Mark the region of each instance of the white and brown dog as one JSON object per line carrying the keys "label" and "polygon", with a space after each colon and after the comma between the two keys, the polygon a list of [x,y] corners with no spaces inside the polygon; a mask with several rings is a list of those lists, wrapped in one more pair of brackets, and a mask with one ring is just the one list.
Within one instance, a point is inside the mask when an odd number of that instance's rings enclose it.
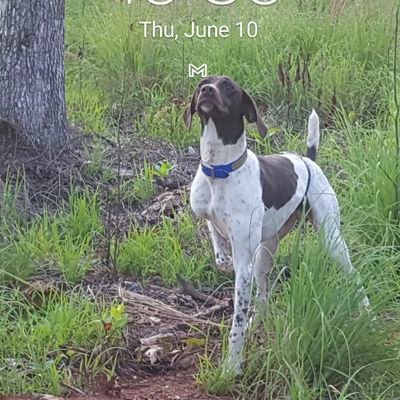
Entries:
{"label": "white and brown dog", "polygon": [[[202,131],[200,142],[201,163],[191,187],[190,204],[196,215],[207,219],[214,249],[217,267],[224,270],[235,270],[235,282],[234,314],[229,339],[228,368],[240,373],[245,330],[248,322],[248,314],[251,297],[251,282],[254,274],[257,287],[258,302],[265,303],[267,298],[267,274],[273,264],[273,257],[278,247],[279,240],[289,233],[301,216],[304,207],[308,209],[308,214],[316,230],[322,229],[327,246],[333,258],[342,265],[346,272],[355,274],[346,244],[340,233],[340,212],[336,195],[320,167],[314,162],[319,143],[319,119],[314,110],[309,119],[307,146],[307,157],[289,153],[266,156],[257,156],[247,148],[244,119],[251,123],[256,123],[259,133],[265,137],[267,129],[260,116],[254,101],[238,84],[229,77],[209,76],[201,81],[194,93],[184,117],[187,128],[191,127],[193,115],[197,112],[201,119]],[[364,296],[363,305],[368,307],[368,298]],[[230,257],[228,242],[233,250]]]}

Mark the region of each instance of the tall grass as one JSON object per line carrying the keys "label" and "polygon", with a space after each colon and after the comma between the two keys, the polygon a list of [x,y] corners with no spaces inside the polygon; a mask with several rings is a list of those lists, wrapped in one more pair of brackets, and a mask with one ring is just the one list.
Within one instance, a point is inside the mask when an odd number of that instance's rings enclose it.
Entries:
{"label": "tall grass", "polygon": [[342,186],[347,194],[348,204],[352,209],[353,221],[357,223],[358,228],[367,239],[370,244],[383,244],[396,247],[400,246],[399,223],[397,212],[398,206],[396,202],[396,182],[398,162],[395,147],[395,137],[392,131],[380,129],[366,130],[358,126],[351,126],[345,124],[344,128],[346,158],[343,165],[346,171],[352,174],[355,179],[343,181]]}
{"label": "tall grass", "polygon": [[[219,367],[207,366],[201,377],[211,392],[240,391],[242,398],[267,399],[339,399],[352,398],[356,399],[397,398],[400,394],[400,345],[397,320],[400,308],[391,301],[397,293],[397,287],[393,286],[381,292],[375,290],[377,282],[366,288],[372,298],[372,312],[359,309],[362,296],[355,282],[334,264],[325,250],[322,241],[306,237],[297,232],[291,238],[289,266],[291,271],[291,279],[271,286],[276,289],[270,294],[267,309],[258,324],[254,324],[248,334],[244,374],[239,384],[235,384],[229,376],[223,376]],[[374,271],[367,271],[356,264],[366,282],[370,273],[377,279]],[[377,260],[372,258],[368,250],[363,253],[363,258],[374,264]],[[388,271],[383,260],[378,267]],[[389,277],[381,275],[380,281],[384,281]],[[279,261],[276,268],[283,268]]]}
{"label": "tall grass", "polygon": [[[395,1],[351,2],[334,22],[330,13],[330,1],[301,2],[294,0],[279,1],[275,7],[257,7],[247,0],[236,1],[231,7],[215,7],[204,1],[193,2],[177,1],[166,7],[152,7],[144,0],[129,6],[124,2],[110,2],[90,0],[68,0],[67,39],[69,55],[67,59],[67,84],[69,93],[71,118],[88,126],[100,127],[107,116],[112,117],[123,89],[128,106],[124,113],[127,119],[136,124],[136,129],[141,134],[166,137],[179,142],[183,137],[175,132],[184,130],[172,98],[186,99],[196,82],[187,78],[187,66],[190,62],[196,65],[208,64],[210,73],[231,75],[269,107],[271,116],[291,122],[313,106],[318,108],[325,122],[331,121],[335,108],[341,106],[348,113],[352,113],[362,122],[367,123],[371,117],[387,110],[392,86],[389,57],[392,46],[392,11]],[[197,24],[229,25],[231,32],[229,38],[189,39],[181,38],[194,17]],[[180,40],[145,38],[139,21],[153,21],[166,25],[173,24],[181,36]],[[257,38],[240,37],[236,25],[241,20],[245,25],[252,20],[257,21],[259,30]],[[187,137],[184,142],[194,141]]]}

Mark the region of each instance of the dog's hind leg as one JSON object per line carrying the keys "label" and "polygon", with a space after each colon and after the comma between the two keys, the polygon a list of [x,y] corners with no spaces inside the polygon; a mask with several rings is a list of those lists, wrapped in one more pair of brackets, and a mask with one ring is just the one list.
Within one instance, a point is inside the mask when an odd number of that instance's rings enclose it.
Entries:
{"label": "dog's hind leg", "polygon": [[[345,241],[340,232],[340,210],[336,195],[325,176],[320,172],[311,184],[307,199],[311,209],[311,215],[313,224],[316,231],[323,230],[325,243],[333,259],[340,264],[347,273],[355,277],[356,281],[360,288],[361,293],[365,293],[365,290],[361,283],[360,277],[354,268],[351,262],[348,248]],[[362,303],[365,308],[369,308],[369,302],[368,297],[364,295]],[[315,166],[315,172],[318,172],[319,167]]]}
{"label": "dog's hind leg", "polygon": [[267,240],[261,243],[256,251],[254,265],[254,276],[257,288],[257,300],[260,307],[267,302],[267,277],[273,265],[274,259],[274,255],[278,247],[279,241],[278,237],[274,237]]}
{"label": "dog's hind leg", "polygon": [[266,309],[268,290],[268,275],[272,268],[274,261],[274,255],[277,250],[279,242],[278,236],[264,241],[257,248],[254,259],[254,279],[256,284],[257,294],[257,303],[255,304],[254,313],[250,318],[248,323],[248,327],[252,326],[254,322],[257,322],[260,316],[263,316]]}
{"label": "dog's hind leg", "polygon": [[[353,266],[351,262],[348,248],[344,239],[343,238],[339,229],[338,221],[333,218],[327,217],[322,224],[322,228],[324,232],[325,242],[331,254],[333,259],[339,263],[348,274],[355,276],[357,285],[359,285],[361,293],[365,294],[365,288],[362,286],[360,278],[357,272]],[[365,308],[369,307],[369,298],[365,295],[363,296],[362,303]]]}
{"label": "dog's hind leg", "polygon": [[229,254],[229,248],[227,239],[225,239],[211,221],[207,221],[209,231],[212,241],[215,257],[216,264],[219,269],[224,272],[232,272],[234,271],[232,258]]}

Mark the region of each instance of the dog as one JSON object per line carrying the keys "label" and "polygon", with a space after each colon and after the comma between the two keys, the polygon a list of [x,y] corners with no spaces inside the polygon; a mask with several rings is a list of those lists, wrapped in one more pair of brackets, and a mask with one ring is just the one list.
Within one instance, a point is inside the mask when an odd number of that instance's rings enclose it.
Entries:
{"label": "dog", "polygon": [[[322,229],[326,245],[331,255],[344,269],[347,273],[356,275],[359,284],[359,279],[352,265],[347,246],[340,233],[340,214],[338,201],[335,193],[321,169],[315,162],[320,137],[319,118],[314,109],[309,118],[306,157],[291,153],[263,156],[257,156],[247,147],[244,120],[256,124],[259,134],[265,138],[268,129],[262,120],[254,100],[237,82],[227,76],[208,76],[199,83],[184,114],[185,125],[190,130],[194,114],[198,113],[201,123],[200,154],[201,162],[191,186],[190,203],[196,216],[206,218],[213,246],[217,267],[224,271],[235,271],[234,313],[229,338],[229,347],[226,367],[237,374],[241,374],[242,354],[251,298],[251,284],[254,275],[257,291],[257,300],[261,305],[267,302],[267,273],[272,268],[274,256],[280,240],[292,230],[301,217],[304,207],[316,231]],[[369,307],[369,299],[365,296],[362,301],[365,307]],[[229,255],[229,244],[233,255]]]}

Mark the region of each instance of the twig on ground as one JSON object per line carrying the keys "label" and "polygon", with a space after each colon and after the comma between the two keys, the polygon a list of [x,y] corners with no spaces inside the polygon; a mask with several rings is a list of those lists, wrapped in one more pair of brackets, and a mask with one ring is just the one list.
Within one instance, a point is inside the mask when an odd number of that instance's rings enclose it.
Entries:
{"label": "twig on ground", "polygon": [[83,391],[64,382],[61,382],[61,385],[70,390],[82,396],[87,396],[87,394]]}
{"label": "twig on ground", "polygon": [[148,347],[164,342],[169,342],[173,341],[177,339],[177,335],[173,334],[175,333],[162,333],[158,334],[148,337],[140,339],[140,341],[141,345],[146,346],[150,346]]}
{"label": "twig on ground", "polygon": [[194,315],[194,317],[199,318],[203,318],[208,317],[217,312],[220,312],[225,310],[230,307],[228,303],[222,303],[214,305],[214,306],[199,312]]}
{"label": "twig on ground", "polygon": [[193,286],[190,281],[184,279],[184,278],[179,275],[177,275],[177,279],[182,288],[185,293],[190,295],[193,299],[198,300],[204,302],[205,305],[211,306],[216,304],[217,300],[212,296],[203,294],[197,291]]}

